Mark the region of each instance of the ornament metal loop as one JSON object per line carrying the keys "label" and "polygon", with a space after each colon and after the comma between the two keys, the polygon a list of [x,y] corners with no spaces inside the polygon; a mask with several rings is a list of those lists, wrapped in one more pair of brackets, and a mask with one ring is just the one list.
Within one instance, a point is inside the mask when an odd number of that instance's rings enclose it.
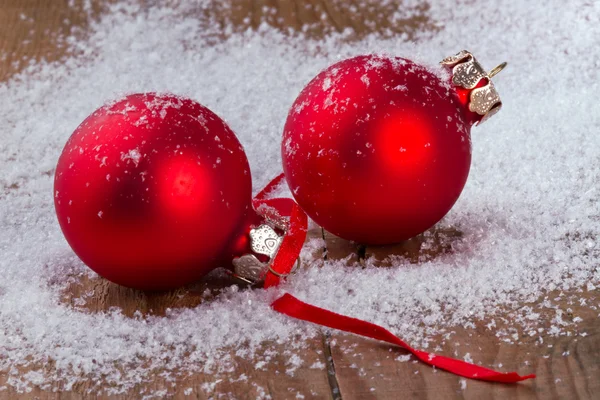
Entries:
{"label": "ornament metal loop", "polygon": [[[469,110],[482,116],[477,125],[482,123],[499,111],[502,105],[499,95],[495,88],[491,78],[500,72],[507,66],[507,62],[504,62],[494,68],[488,73],[484,69],[470,52],[464,50],[453,56],[447,57],[440,63],[452,67],[452,82],[457,86],[471,90],[469,100]],[[477,87],[483,79],[488,80],[484,86]]]}
{"label": "ornament metal loop", "polygon": [[507,62],[503,62],[494,68],[488,73],[490,79],[491,78],[492,78],[500,72],[506,67],[508,63]]}

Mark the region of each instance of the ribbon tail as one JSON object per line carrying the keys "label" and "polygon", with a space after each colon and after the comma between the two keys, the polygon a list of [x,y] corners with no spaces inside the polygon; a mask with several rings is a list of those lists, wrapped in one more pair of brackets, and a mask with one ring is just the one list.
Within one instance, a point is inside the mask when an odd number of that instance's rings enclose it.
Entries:
{"label": "ribbon tail", "polygon": [[305,303],[286,293],[271,304],[274,310],[290,317],[314,323],[320,325],[394,344],[407,350],[424,363],[466,378],[493,382],[514,383],[525,380],[535,378],[535,375],[521,376],[514,372],[504,373],[496,371],[460,360],[428,353],[413,348],[386,329],[377,325],[361,320],[342,315]]}

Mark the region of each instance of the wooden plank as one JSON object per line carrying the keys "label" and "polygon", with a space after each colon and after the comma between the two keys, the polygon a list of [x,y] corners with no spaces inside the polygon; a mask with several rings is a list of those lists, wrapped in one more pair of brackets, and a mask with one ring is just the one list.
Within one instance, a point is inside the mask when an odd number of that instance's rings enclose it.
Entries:
{"label": "wooden plank", "polygon": [[[255,360],[249,360],[236,356],[232,349],[229,355],[235,364],[234,372],[218,375],[197,373],[190,376],[177,377],[172,381],[161,377],[158,370],[154,382],[140,385],[127,394],[112,396],[101,396],[97,398],[132,399],[154,392],[166,391],[174,398],[189,398],[208,399],[220,393],[229,398],[260,398],[268,395],[276,399],[302,397],[309,399],[331,399],[326,371],[319,366],[325,365],[322,337],[300,342],[303,365],[293,372],[293,376],[286,373],[286,364],[291,354],[288,344],[265,343],[259,353],[263,353],[257,360],[268,358],[269,362],[257,369]],[[5,80],[25,67],[30,60],[59,60],[69,52],[56,38],[78,28],[85,28],[86,17],[80,3],[74,8],[67,7],[68,0],[57,0],[50,2],[43,0],[0,0],[0,80]],[[208,279],[181,289],[162,293],[143,292],[118,286],[100,278],[90,279],[86,276],[80,276],[66,290],[62,300],[70,306],[85,309],[90,312],[103,312],[117,306],[125,315],[131,316],[138,311],[145,315],[164,315],[167,308],[194,307],[209,300],[234,282],[222,274],[219,278]],[[0,393],[0,398],[53,399],[83,399],[89,391],[94,389],[92,384],[77,384],[71,392],[55,393],[35,388],[30,393],[19,393],[11,386]],[[240,25],[248,24],[246,17],[255,2],[238,2],[236,7],[226,7],[222,17],[223,25],[238,17]],[[7,373],[0,373],[0,387],[6,383]],[[101,8],[102,1],[93,2],[94,10]],[[283,20],[282,25],[291,19],[288,14]]]}
{"label": "wooden plank", "polygon": [[[491,320],[478,321],[473,328],[456,327],[450,339],[434,337],[428,350],[443,355],[462,358],[468,354],[477,364],[505,371],[516,371],[523,374],[536,373],[537,379],[513,385],[502,385],[463,379],[442,371],[437,371],[416,361],[412,356],[409,361],[403,360],[409,353],[399,348],[375,341],[341,333],[331,334],[331,353],[341,394],[344,399],[360,399],[437,398],[452,399],[456,398],[477,399],[488,397],[501,399],[508,398],[531,399],[562,399],[571,398],[594,399],[600,391],[600,329],[597,309],[579,305],[579,298],[589,305],[599,304],[599,291],[564,293],[555,292],[547,294],[549,298],[563,298],[557,302],[567,322],[577,317],[583,319],[573,329],[570,335],[553,337],[543,333],[534,337],[521,336],[515,344],[505,342],[491,334],[486,326]],[[507,312],[494,317],[497,329],[510,328],[511,322]],[[542,310],[540,318],[545,321],[551,321],[554,310]],[[541,327],[548,333],[550,322]],[[541,335],[543,342],[538,341]]]}
{"label": "wooden plank", "polygon": [[[455,328],[451,341],[441,337],[433,338],[431,348],[438,347],[437,353],[460,358],[469,353],[475,362],[505,371],[517,371],[524,374],[536,373],[537,379],[514,385],[502,385],[463,379],[442,371],[437,371],[414,360],[399,361],[409,353],[394,346],[342,333],[331,334],[332,367],[336,372],[336,379],[343,399],[387,399],[408,398],[479,399],[484,397],[536,399],[595,398],[600,391],[600,330],[597,309],[578,305],[581,298],[587,304],[598,304],[599,290],[589,292],[549,293],[548,298],[554,298],[568,320],[578,316],[584,321],[577,325],[577,332],[583,332],[584,336],[577,335],[554,337],[542,333],[543,343],[539,343],[539,337],[520,337],[518,344],[505,343],[490,333],[486,326],[490,321],[479,321],[474,328]],[[387,246],[366,246],[362,255],[359,246],[338,238],[346,250],[351,244],[358,250],[358,258],[374,267],[391,268],[394,260],[400,257],[416,264],[433,259],[456,250],[463,233],[452,227],[436,226],[423,234],[401,243]],[[510,328],[509,312],[495,316],[497,328]],[[553,310],[541,311],[541,319],[551,321]],[[548,333],[549,322],[543,328]]]}
{"label": "wooden plank", "polygon": [[[249,360],[235,355],[234,351],[222,355],[233,365],[233,372],[213,373],[207,374],[197,373],[187,376],[162,376],[164,371],[156,370],[152,382],[138,385],[127,394],[111,395],[95,395],[96,390],[89,382],[76,385],[72,391],[55,393],[35,388],[29,393],[18,393],[10,386],[0,393],[0,399],[79,399],[86,398],[123,400],[138,399],[146,395],[154,394],[153,398],[198,399],[211,399],[219,396],[234,399],[256,399],[270,396],[274,399],[299,398],[325,400],[331,398],[329,386],[325,372],[321,367],[325,361],[321,338],[303,341],[301,349],[289,350],[289,344],[265,343],[259,351],[256,360]],[[304,364],[295,370],[292,375],[288,374],[289,358],[301,351]],[[5,373],[0,373],[0,384],[5,384],[6,377]],[[258,360],[269,360],[257,364]]]}
{"label": "wooden plank", "polygon": [[[417,31],[440,29],[428,20],[426,3],[422,6],[417,7],[417,11],[408,19],[392,22],[389,17],[397,9],[398,4],[394,2],[353,1],[327,0],[237,0],[235,1],[215,2],[210,9],[197,8],[191,12],[203,17],[210,17],[222,27],[233,26],[239,31],[244,30],[249,27],[256,28],[262,23],[266,23],[283,31],[303,31],[310,37],[319,38],[332,31],[341,32],[348,28],[354,31],[349,39],[358,38],[374,32],[386,32],[393,35],[406,34],[410,37]],[[59,38],[77,31],[84,32],[87,24],[86,0],[73,0],[74,7],[69,7],[70,0],[0,0],[0,82],[25,68],[31,60],[46,59],[50,61],[58,61],[69,52],[69,48]],[[92,15],[97,16],[105,9],[107,4],[117,0],[89,0]],[[138,0],[144,4],[146,0]]]}
{"label": "wooden plank", "polygon": [[[27,67],[31,60],[40,60],[57,61],[66,55],[70,50],[60,38],[73,33],[77,29],[84,29],[87,25],[87,13],[84,6],[85,0],[73,0],[74,7],[69,7],[69,0],[0,0],[0,82]],[[107,3],[115,0],[91,0],[90,5],[92,15],[98,15],[105,7]]]}
{"label": "wooden plank", "polygon": [[581,308],[576,311],[585,320],[577,328],[582,332],[586,332],[587,336],[563,336],[556,338],[545,337],[543,345],[537,342],[537,337],[523,337],[518,344],[505,344],[486,330],[484,321],[478,324],[475,329],[456,328],[451,340],[444,341],[441,337],[433,340],[434,346],[441,346],[435,353],[461,358],[469,353],[474,362],[505,371],[514,371],[537,374],[537,379],[513,385],[503,385],[463,379],[442,371],[438,371],[415,361],[413,357],[408,361],[403,360],[409,353],[396,347],[346,334],[333,334],[331,351],[341,394],[344,399],[458,398],[475,399],[486,397],[503,399],[508,398],[538,399],[595,398],[600,391],[600,329],[598,325],[596,312],[590,309]]}

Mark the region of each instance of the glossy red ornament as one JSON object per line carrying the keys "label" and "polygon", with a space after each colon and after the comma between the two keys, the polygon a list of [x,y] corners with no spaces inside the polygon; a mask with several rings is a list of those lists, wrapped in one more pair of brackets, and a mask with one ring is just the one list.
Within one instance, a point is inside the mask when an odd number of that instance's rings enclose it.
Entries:
{"label": "glossy red ornament", "polygon": [[260,220],[251,206],[251,174],[244,150],[230,128],[213,112],[194,101],[172,95],[135,94],[96,110],[78,127],[67,142],[58,162],[55,178],[55,207],[62,231],[75,253],[91,268],[103,277],[121,285],[142,289],[170,289],[195,281],[219,265],[230,265],[233,254],[242,253],[248,248],[248,228]]}
{"label": "glossy red ornament", "polygon": [[285,176],[296,200],[312,219],[329,231],[343,238],[367,244],[383,244],[396,243],[422,233],[440,220],[451,208],[458,198],[467,180],[471,161],[470,128],[483,117],[469,109],[469,91],[453,85],[451,71],[433,70],[403,58],[372,55],[364,55],[338,62],[320,73],[302,91],[291,108],[285,125],[282,144],[282,154]]}

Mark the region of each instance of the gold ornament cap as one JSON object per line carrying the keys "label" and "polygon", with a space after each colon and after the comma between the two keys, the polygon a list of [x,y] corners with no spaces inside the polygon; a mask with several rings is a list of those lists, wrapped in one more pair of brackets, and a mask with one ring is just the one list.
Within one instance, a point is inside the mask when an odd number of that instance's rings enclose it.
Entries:
{"label": "gold ornament cap", "polygon": [[[245,254],[232,260],[234,271],[229,273],[234,277],[246,283],[254,285],[264,283],[267,274],[271,273],[281,278],[284,278],[294,273],[300,265],[300,259],[298,258],[295,266],[290,273],[284,274],[279,273],[272,268],[272,263],[283,240],[283,236],[280,236],[274,228],[267,224],[263,224],[255,228],[251,229],[249,233],[251,248],[254,253],[263,255],[269,257],[269,262],[261,262],[254,254]],[[283,229],[281,225],[276,228]]]}
{"label": "gold ornament cap", "polygon": [[[495,114],[501,109],[502,103],[491,79],[494,76],[506,67],[507,63],[504,62],[493,69],[488,73],[468,50],[463,50],[457,54],[444,59],[439,63],[452,68],[452,83],[457,86],[465,89],[470,90],[468,106],[470,111],[483,117],[475,125],[479,125]],[[487,82],[483,86],[478,86],[483,79]]]}

